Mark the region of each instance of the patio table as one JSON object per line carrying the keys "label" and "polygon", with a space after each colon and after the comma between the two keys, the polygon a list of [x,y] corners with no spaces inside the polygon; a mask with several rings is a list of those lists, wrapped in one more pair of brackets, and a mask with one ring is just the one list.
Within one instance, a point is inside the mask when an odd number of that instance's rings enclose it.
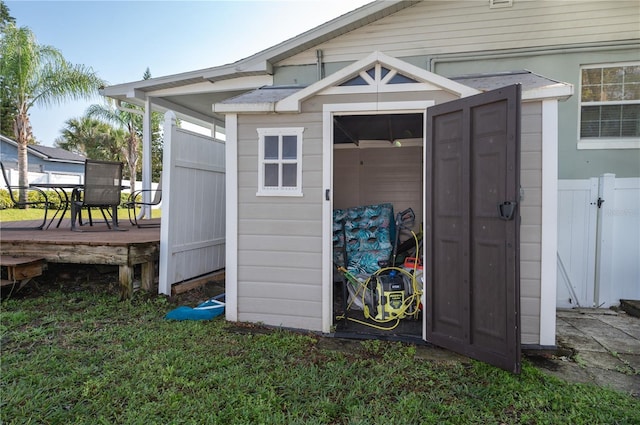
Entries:
{"label": "patio table", "polygon": [[50,189],[54,191],[58,197],[60,202],[58,208],[54,214],[46,228],[47,230],[55,220],[58,214],[62,211],[56,227],[58,229],[65,214],[69,209],[70,202],[67,190],[73,190],[77,188],[82,188],[83,184],[65,183],[33,183],[28,186],[43,189]]}

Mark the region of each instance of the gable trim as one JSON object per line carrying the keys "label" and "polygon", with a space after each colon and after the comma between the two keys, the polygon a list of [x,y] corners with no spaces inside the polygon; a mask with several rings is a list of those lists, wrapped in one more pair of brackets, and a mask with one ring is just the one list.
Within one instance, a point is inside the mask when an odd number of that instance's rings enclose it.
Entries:
{"label": "gable trim", "polygon": [[[441,89],[460,97],[465,97],[480,93],[478,90],[461,84],[441,76],[425,70],[401,60],[390,56],[376,50],[366,57],[347,66],[324,79],[313,84],[289,97],[282,100],[276,103],[275,108],[275,112],[300,112],[301,103],[305,100],[328,89],[338,85],[350,77],[378,63],[387,67],[395,69],[408,76],[422,83],[426,83],[431,84],[434,88]],[[402,91],[396,88],[396,91]],[[353,89],[350,93],[354,93]]]}

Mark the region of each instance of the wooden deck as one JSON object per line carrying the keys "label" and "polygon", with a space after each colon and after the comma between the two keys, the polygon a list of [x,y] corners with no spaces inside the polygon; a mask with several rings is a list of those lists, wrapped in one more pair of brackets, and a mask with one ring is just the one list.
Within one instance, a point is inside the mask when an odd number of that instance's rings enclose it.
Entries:
{"label": "wooden deck", "polygon": [[[120,228],[127,231],[110,231],[102,220],[96,220],[93,226],[83,226],[81,232],[70,231],[70,220],[63,220],[59,229],[52,225],[48,230],[9,230],[10,228],[24,226],[35,222],[0,222],[0,254],[4,256],[37,257],[43,258],[48,262],[57,263],[111,265],[119,265],[119,278],[122,299],[130,297],[133,289],[134,266],[141,265],[141,288],[150,291],[155,279],[155,262],[159,260],[160,227],[137,228],[125,220],[121,221]],[[152,219],[148,223],[158,223],[160,219]]]}

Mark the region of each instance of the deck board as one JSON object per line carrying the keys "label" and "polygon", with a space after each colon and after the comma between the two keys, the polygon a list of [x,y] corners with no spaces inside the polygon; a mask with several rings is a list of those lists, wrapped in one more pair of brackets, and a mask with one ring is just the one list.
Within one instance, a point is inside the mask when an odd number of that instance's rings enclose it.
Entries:
{"label": "deck board", "polygon": [[[0,222],[0,255],[37,256],[45,258],[47,262],[76,264],[119,265],[120,271],[121,298],[126,298],[131,295],[133,284],[133,268],[137,265],[144,265],[146,270],[142,284],[143,289],[150,290],[155,277],[149,270],[155,269],[152,265],[159,259],[160,227],[139,228],[131,225],[127,222],[120,225],[125,231],[109,230],[104,222],[97,221],[93,226],[82,226],[82,232],[70,231],[70,220],[63,220],[59,228],[51,227],[46,230],[8,230],[12,227],[21,227],[29,224],[29,222]],[[158,223],[160,219],[153,219],[149,221]]]}

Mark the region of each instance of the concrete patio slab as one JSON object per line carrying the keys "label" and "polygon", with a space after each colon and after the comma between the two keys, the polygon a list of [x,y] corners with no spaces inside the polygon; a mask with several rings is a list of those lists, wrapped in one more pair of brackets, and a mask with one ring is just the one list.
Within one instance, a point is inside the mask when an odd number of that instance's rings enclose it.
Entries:
{"label": "concrete patio slab", "polygon": [[546,362],[534,362],[545,372],[569,382],[590,383],[628,393],[640,399],[640,319],[624,312],[607,309],[576,309],[572,310],[558,310],[556,332],[557,346],[564,353],[573,353],[569,356],[554,356]]}

